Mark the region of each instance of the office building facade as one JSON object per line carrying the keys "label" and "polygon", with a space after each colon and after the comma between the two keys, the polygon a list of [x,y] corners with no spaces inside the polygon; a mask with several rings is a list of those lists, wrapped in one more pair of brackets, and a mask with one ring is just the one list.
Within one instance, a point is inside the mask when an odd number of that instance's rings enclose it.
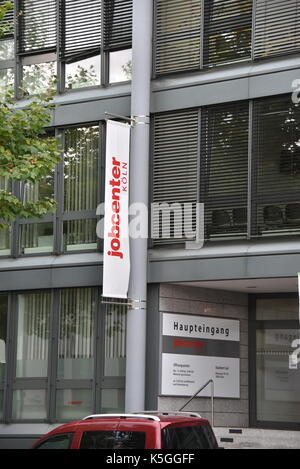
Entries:
{"label": "office building facade", "polygon": [[[152,78],[142,86],[150,91],[150,141],[147,159],[148,173],[149,195],[148,207],[169,203],[169,232],[160,227],[161,216],[150,218],[150,226],[155,232],[148,240],[147,271],[148,277],[146,346],[145,409],[180,409],[190,395],[212,377],[215,385],[214,426],[300,430],[299,370],[290,366],[290,356],[296,349],[299,336],[299,309],[297,275],[300,263],[300,114],[298,91],[300,80],[300,0],[146,0],[151,9],[152,53]],[[14,0],[14,14],[7,14],[6,21],[14,18],[14,27],[0,41],[0,88],[13,90],[18,104],[51,86],[57,88],[50,132],[61,140],[61,160],[54,172],[37,185],[25,185],[25,200],[35,200],[48,194],[57,200],[57,211],[37,220],[18,220],[7,230],[0,230],[0,447],[25,445],[57,424],[93,413],[124,411],[126,402],[127,306],[121,301],[102,302],[103,241],[97,236],[97,208],[104,200],[106,132],[106,115],[131,117],[131,101],[136,89],[133,61],[143,19],[140,0],[60,0],[54,1]],[[188,406],[211,419],[210,386]],[[197,225],[197,209],[200,205],[202,212],[204,244],[188,245]],[[8,188],[7,181],[0,179],[0,189]],[[11,187],[18,194],[17,183]]]}

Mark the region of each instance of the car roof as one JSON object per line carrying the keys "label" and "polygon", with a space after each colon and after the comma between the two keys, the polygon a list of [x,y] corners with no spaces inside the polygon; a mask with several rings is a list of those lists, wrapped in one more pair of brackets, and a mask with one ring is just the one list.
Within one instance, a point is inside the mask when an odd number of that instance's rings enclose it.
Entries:
{"label": "car roof", "polygon": [[163,427],[170,424],[200,422],[204,424],[208,423],[208,419],[203,419],[198,413],[160,411],[162,412],[154,411],[148,411],[143,413],[121,414],[93,414],[85,417],[85,418],[61,425],[52,431],[51,434],[73,432],[77,430],[81,427],[87,428],[88,427],[95,427],[101,424],[106,426],[113,423],[118,424],[121,422],[128,422],[136,424],[138,426],[142,425],[153,426],[159,425]]}

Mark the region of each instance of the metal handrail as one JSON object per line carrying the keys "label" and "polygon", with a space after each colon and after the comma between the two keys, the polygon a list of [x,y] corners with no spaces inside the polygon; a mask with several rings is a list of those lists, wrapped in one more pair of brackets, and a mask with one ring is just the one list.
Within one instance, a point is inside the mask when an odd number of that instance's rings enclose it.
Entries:
{"label": "metal handrail", "polygon": [[210,379],[189,399],[179,410],[180,413],[197,395],[210,384],[211,384],[211,422],[212,428],[214,425],[214,383],[213,379]]}

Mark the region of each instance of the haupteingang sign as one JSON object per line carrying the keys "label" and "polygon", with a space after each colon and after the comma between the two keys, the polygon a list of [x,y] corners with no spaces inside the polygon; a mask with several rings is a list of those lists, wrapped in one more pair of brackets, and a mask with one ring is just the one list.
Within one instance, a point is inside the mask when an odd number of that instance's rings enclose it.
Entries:
{"label": "haupteingang sign", "polygon": [[130,144],[130,125],[110,120],[107,121],[106,142],[106,158],[105,191],[104,236],[103,259],[103,297],[127,299],[128,291],[130,269],[129,230],[129,166]]}
{"label": "haupteingang sign", "polygon": [[[209,380],[213,378],[214,384],[215,397],[240,398],[240,320],[182,314],[162,313],[161,376],[161,394],[171,396],[192,396],[203,385]],[[202,397],[210,397],[210,389],[206,388],[198,395]]]}

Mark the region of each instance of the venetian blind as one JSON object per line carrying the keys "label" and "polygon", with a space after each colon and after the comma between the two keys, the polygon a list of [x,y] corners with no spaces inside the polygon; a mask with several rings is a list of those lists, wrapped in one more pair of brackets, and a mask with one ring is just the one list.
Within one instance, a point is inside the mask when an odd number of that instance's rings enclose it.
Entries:
{"label": "venetian blind", "polygon": [[210,239],[221,237],[246,236],[247,230],[247,205],[248,183],[248,102],[239,102],[232,104],[225,104],[203,108],[202,113],[200,180],[200,200],[204,203],[205,213],[205,219],[206,237]]}
{"label": "venetian blind", "polygon": [[197,70],[200,66],[201,25],[201,2],[198,0],[156,0],[155,5],[156,40],[155,59],[155,71],[157,75],[186,70]]}
{"label": "venetian blind", "polygon": [[284,55],[288,53],[296,53],[300,48],[300,0],[256,0],[255,28],[254,51],[254,58],[262,58],[277,55]]}
{"label": "venetian blind", "polygon": [[154,243],[158,244],[162,242],[183,242],[195,228],[195,222],[196,218],[195,205],[198,199],[197,195],[198,189],[198,152],[199,130],[199,113],[197,109],[158,114],[154,118],[154,144],[153,167],[153,192],[152,199],[155,204],[168,204],[171,210],[170,219],[170,227],[158,208],[153,211],[152,222],[152,230],[155,235]]}
{"label": "venetian blind", "polygon": [[40,53],[55,51],[56,49],[56,3],[52,0],[20,0],[19,20],[20,24],[19,49],[19,53],[23,53],[42,52]]}

